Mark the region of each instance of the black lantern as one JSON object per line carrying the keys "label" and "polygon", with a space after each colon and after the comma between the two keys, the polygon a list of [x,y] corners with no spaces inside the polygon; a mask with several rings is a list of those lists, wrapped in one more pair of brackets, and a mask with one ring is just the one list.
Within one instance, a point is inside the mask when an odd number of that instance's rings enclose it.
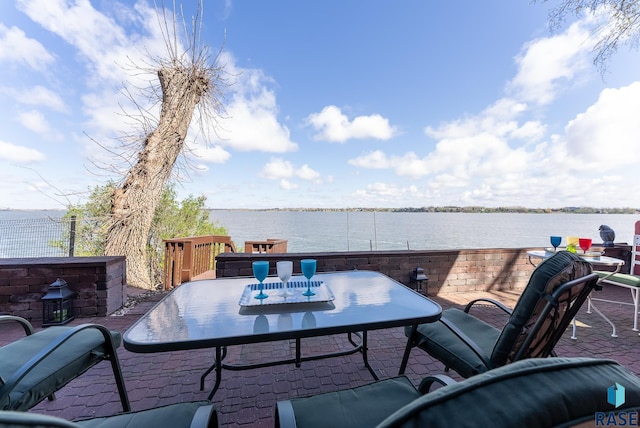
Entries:
{"label": "black lantern", "polygon": [[411,273],[410,280],[410,286],[415,290],[422,293],[427,293],[428,276],[424,272],[423,268],[419,267],[415,267],[417,268]]}
{"label": "black lantern", "polygon": [[65,324],[74,319],[73,300],[75,293],[68,289],[67,282],[58,278],[55,282],[49,285],[49,290],[46,295],[42,297],[43,311],[43,327]]}

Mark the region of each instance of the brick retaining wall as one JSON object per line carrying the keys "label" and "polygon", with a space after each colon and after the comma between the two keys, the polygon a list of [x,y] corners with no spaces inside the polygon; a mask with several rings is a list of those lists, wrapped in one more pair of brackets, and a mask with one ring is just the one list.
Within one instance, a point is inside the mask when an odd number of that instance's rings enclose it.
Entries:
{"label": "brick retaining wall", "polygon": [[76,317],[105,316],[121,308],[126,300],[126,281],[125,256],[114,257],[68,257],[0,259],[0,312],[24,317],[31,321],[42,322],[42,306],[41,299],[47,292],[50,284],[58,278],[66,280],[70,290],[76,293],[74,308]]}
{"label": "brick retaining wall", "polygon": [[421,266],[428,277],[428,290],[421,290],[429,295],[496,289],[494,290],[521,290],[526,284],[533,269],[526,255],[526,249],[471,249],[467,250],[427,250],[348,252],[314,253],[261,254],[224,253],[217,256],[216,277],[245,276],[252,276],[251,262],[255,260],[271,260],[270,274],[275,275],[275,263],[279,260],[294,260],[294,272],[300,273],[300,260],[306,258],[316,258],[318,272],[331,272],[357,269],[378,271],[406,285],[410,285],[410,275],[415,268]]}
{"label": "brick retaining wall", "polygon": [[[428,277],[428,289],[421,292],[432,296],[449,293],[481,291],[497,291],[522,290],[526,285],[533,269],[526,254],[528,249],[465,249],[461,250],[420,250],[265,254],[221,253],[216,259],[216,277],[252,276],[251,262],[255,260],[271,260],[270,275],[276,275],[275,263],[279,260],[294,260],[294,273],[300,273],[300,259],[314,258],[318,261],[317,272],[345,271],[354,269],[378,271],[406,285],[410,285],[410,275],[415,268],[421,266]],[[59,278],[66,280],[70,290],[77,294],[74,304],[77,317],[106,316],[121,308],[127,299],[125,257],[61,257],[57,258],[36,258],[0,259],[0,312],[22,316],[33,321],[42,321],[42,306],[41,299],[48,290],[49,285]],[[630,256],[630,246],[618,245],[606,250],[606,255],[624,259],[627,263],[627,273]]]}
{"label": "brick retaining wall", "polygon": [[[406,285],[410,285],[410,275],[417,266],[421,266],[428,277],[428,289],[421,292],[432,296],[449,293],[498,290],[503,291],[513,290],[521,291],[526,285],[534,267],[529,261],[526,252],[532,248],[518,249],[497,249],[372,251],[366,252],[341,252],[266,254],[222,253],[216,258],[216,277],[252,276],[251,262],[255,260],[270,260],[270,275],[276,275],[275,263],[279,260],[294,260],[294,272],[300,274],[300,260],[306,258],[317,259],[317,272],[331,272],[357,269],[378,271]],[[605,254],[612,257],[621,258],[627,262],[622,271],[627,271],[630,258],[630,247],[624,243],[612,248],[607,248]]]}

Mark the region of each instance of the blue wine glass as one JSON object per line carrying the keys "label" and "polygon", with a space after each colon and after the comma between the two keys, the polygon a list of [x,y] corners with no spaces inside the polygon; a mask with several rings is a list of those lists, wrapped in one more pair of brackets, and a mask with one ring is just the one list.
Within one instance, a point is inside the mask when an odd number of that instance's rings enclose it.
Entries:
{"label": "blue wine glass", "polygon": [[306,291],[302,293],[305,296],[312,296],[316,294],[311,291],[310,285],[311,279],[315,274],[316,270],[316,266],[317,264],[315,259],[302,259],[301,262],[301,268],[303,275],[307,278],[308,282],[308,286]]}
{"label": "blue wine glass", "polygon": [[550,236],[550,242],[551,244],[554,248],[554,252],[557,251],[557,247],[560,246],[562,239],[562,237],[558,236]]}
{"label": "blue wine glass", "polygon": [[259,282],[259,293],[254,296],[257,299],[264,299],[269,296],[263,292],[263,280],[267,277],[269,270],[269,261],[256,261],[252,263],[253,271],[254,275]]}

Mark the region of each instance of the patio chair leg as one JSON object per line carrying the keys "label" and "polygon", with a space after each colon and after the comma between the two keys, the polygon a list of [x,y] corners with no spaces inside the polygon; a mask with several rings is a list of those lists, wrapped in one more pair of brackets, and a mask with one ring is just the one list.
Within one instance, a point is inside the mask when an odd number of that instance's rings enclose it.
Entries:
{"label": "patio chair leg", "polygon": [[417,324],[412,327],[411,333],[407,341],[401,364],[399,371],[399,375],[403,375],[406,369],[411,350],[413,346],[413,337],[417,330]]}
{"label": "patio chair leg", "polygon": [[634,305],[634,318],[633,331],[638,331],[637,325],[638,321],[638,293],[639,289],[630,289],[633,303]]}
{"label": "patio chair leg", "polygon": [[130,403],[128,398],[128,394],[125,386],[124,379],[119,363],[118,357],[114,352],[109,359],[111,364],[119,394],[124,413],[125,412],[130,412],[131,408]]}
{"label": "patio chair leg", "polygon": [[361,351],[363,355],[363,359],[365,366],[369,371],[374,379],[378,382],[379,378],[373,369],[370,365],[368,360],[368,356],[367,349],[368,351],[367,336],[367,331],[365,330],[362,335],[362,344]]}

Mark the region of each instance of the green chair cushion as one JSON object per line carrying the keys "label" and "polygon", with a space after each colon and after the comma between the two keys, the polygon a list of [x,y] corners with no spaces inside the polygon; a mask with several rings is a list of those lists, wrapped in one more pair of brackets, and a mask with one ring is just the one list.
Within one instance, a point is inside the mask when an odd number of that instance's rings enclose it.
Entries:
{"label": "green chair cushion", "polygon": [[192,426],[192,422],[197,412],[200,411],[201,424],[194,424],[194,426],[213,427],[218,427],[217,415],[214,407],[208,402],[205,401],[201,402],[190,402],[174,404],[142,411],[125,413],[117,415],[76,421],[78,426],[96,428],[120,428],[124,427],[139,428],[144,428],[148,427],[153,428],[188,428]]}
{"label": "green chair cushion", "polygon": [[0,411],[0,426],[4,428],[78,428],[78,425],[64,419],[47,415],[14,411]]}
{"label": "green chair cushion", "polygon": [[631,274],[617,273],[611,275],[611,272],[597,271],[593,271],[598,274],[600,278],[606,278],[605,282],[609,282],[620,283],[629,286],[636,287],[640,287],[640,276],[630,275]]}
{"label": "green chair cushion", "polygon": [[[311,428],[324,428],[328,427],[337,428],[368,428],[373,427],[383,420],[389,415],[420,396],[419,392],[405,376],[399,376],[351,389],[316,395],[311,397],[295,398],[290,400],[295,416],[296,427]],[[276,426],[279,426],[280,420],[276,420]]]}
{"label": "green chair cushion", "polygon": [[98,428],[180,428],[201,427],[214,428],[218,426],[217,414],[214,407],[207,401],[193,402],[181,403],[135,412],[131,412],[112,416],[95,418],[71,422],[57,417],[26,412],[6,411],[0,411],[0,426],[4,427],[75,428],[85,427]]}
{"label": "green chair cushion", "polygon": [[[478,355],[445,325],[440,322],[420,324],[417,330],[417,345],[438,360],[453,368],[464,377],[469,377],[485,371],[489,369]],[[473,339],[483,352],[483,356],[488,359],[500,334],[500,330],[461,310],[453,308],[442,311],[442,317],[449,321],[467,336]]]}
{"label": "green chair cushion", "polygon": [[[102,334],[96,329],[89,328],[79,332],[73,336],[61,347],[55,350],[23,378],[7,397],[0,397],[0,410],[28,410],[50,394],[56,391],[100,361],[105,354],[104,339]],[[37,332],[8,344],[0,348],[0,375],[6,382],[24,365],[39,352],[47,347],[58,338],[74,328],[65,326],[54,326]],[[111,332],[115,349],[121,344],[121,334],[116,332]]]}
{"label": "green chair cushion", "polygon": [[[533,358],[518,361],[486,372],[452,385],[438,389],[420,397],[380,423],[377,427],[460,427],[464,426],[502,428],[520,427],[527,428],[573,426],[580,422],[594,421],[595,412],[628,411],[640,407],[640,379],[613,360],[602,360],[583,358]],[[626,401],[618,408],[607,402],[608,389],[617,383],[624,387]]]}

